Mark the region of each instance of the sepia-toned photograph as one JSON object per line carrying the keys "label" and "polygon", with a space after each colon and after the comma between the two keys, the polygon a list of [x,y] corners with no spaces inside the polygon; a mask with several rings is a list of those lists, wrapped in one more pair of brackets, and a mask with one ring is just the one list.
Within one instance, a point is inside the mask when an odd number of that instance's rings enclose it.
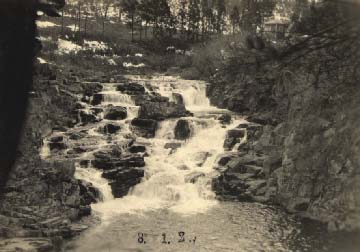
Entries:
{"label": "sepia-toned photograph", "polygon": [[360,252],[360,0],[0,0],[0,252]]}

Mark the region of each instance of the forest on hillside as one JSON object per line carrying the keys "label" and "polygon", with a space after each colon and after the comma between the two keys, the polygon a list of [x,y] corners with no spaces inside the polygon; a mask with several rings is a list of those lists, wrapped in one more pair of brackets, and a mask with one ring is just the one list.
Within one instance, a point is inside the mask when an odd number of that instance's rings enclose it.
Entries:
{"label": "forest on hillside", "polygon": [[[107,23],[125,23],[131,28],[132,38],[140,40],[150,38],[162,39],[179,38],[188,41],[206,40],[214,36],[239,33],[244,34],[264,34],[264,23],[273,19],[292,23],[291,27],[286,28],[288,32],[304,19],[310,16],[319,18],[319,12],[326,9],[326,15],[332,19],[327,21],[335,22],[339,17],[331,15],[336,9],[343,5],[337,1],[326,0],[322,1],[306,0],[284,0],[280,1],[272,0],[184,0],[177,1],[172,0],[70,0],[62,11],[61,16],[71,17],[74,21],[73,31],[80,36],[86,36],[89,20],[95,19],[101,21],[105,30]],[[303,27],[297,31],[308,33],[315,27]]]}

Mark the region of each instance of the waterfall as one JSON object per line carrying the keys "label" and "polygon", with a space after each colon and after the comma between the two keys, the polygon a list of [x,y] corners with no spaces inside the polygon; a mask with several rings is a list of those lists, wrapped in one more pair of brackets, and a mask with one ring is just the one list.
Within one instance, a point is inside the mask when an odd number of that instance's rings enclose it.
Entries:
{"label": "waterfall", "polygon": [[[236,126],[240,122],[236,119],[233,124],[225,127],[216,120],[217,113],[224,113],[224,111],[211,106],[209,100],[206,96],[206,83],[199,81],[187,81],[172,77],[158,77],[151,79],[142,79],[137,76],[128,76],[142,85],[149,84],[157,92],[171,100],[174,93],[180,94],[187,109],[193,112],[202,112],[205,116],[198,116],[183,118],[189,122],[192,132],[190,138],[184,141],[175,140],[174,133],[176,124],[179,119],[169,119],[161,122],[154,139],[137,139],[147,144],[149,156],[145,158],[146,165],[145,170],[145,176],[141,183],[132,188],[126,197],[115,199],[94,205],[94,209],[102,214],[104,220],[109,220],[115,215],[126,213],[135,213],[163,208],[182,214],[192,214],[206,211],[217,203],[215,195],[211,190],[211,180],[215,173],[213,169],[218,156],[224,152],[223,145],[227,130]],[[127,104],[131,106],[130,99],[126,96],[109,89],[103,92],[106,103]]]}
{"label": "waterfall", "polygon": [[90,183],[101,192],[102,200],[104,202],[114,199],[113,195],[112,194],[111,188],[108,184],[108,182],[106,179],[102,178],[102,172],[99,170],[90,167],[86,168],[82,168],[78,167],[76,169],[75,177],[82,180]]}

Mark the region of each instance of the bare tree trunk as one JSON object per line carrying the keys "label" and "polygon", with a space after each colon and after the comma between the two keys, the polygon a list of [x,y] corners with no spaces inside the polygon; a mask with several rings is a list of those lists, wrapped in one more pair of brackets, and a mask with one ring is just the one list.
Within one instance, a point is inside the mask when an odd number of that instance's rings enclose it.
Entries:
{"label": "bare tree trunk", "polygon": [[84,39],[87,35],[87,24],[88,14],[86,14],[85,17],[84,32]]}
{"label": "bare tree trunk", "polygon": [[134,13],[131,13],[131,29],[132,37],[132,41],[134,41]]}
{"label": "bare tree trunk", "polygon": [[61,14],[62,12],[61,17],[62,17],[61,20],[61,36],[64,37],[64,11],[62,8],[62,10]]}
{"label": "bare tree trunk", "polygon": [[142,33],[143,29],[142,24],[142,20],[140,17],[140,41],[142,41]]}
{"label": "bare tree trunk", "polygon": [[103,17],[102,20],[102,36],[104,39],[105,33],[105,17]]}
{"label": "bare tree trunk", "polygon": [[79,39],[81,35],[81,4],[79,0],[78,7],[78,29]]}
{"label": "bare tree trunk", "polygon": [[146,20],[145,27],[145,39],[147,39],[148,23]]}
{"label": "bare tree trunk", "polygon": [[121,23],[122,12],[120,7],[119,6],[118,17],[118,23]]}

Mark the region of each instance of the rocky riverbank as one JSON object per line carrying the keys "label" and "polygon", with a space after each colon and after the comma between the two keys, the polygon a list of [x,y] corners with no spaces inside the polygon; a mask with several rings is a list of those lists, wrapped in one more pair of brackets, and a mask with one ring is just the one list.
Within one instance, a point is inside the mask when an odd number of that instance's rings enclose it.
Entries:
{"label": "rocky riverbank", "polygon": [[[171,99],[162,96],[150,86],[146,87],[112,73],[105,75],[100,71],[88,78],[88,73],[79,69],[75,71],[63,66],[56,67],[50,63],[36,64],[36,73],[28,111],[28,116],[23,138],[19,150],[19,157],[6,187],[0,210],[1,237],[7,238],[0,243],[1,247],[10,251],[15,247],[35,249],[43,251],[51,250],[65,238],[74,237],[90,226],[94,218],[87,218],[91,213],[91,204],[102,200],[107,197],[122,197],[128,194],[130,188],[140,182],[144,175],[145,157],[147,153],[146,146],[136,141],[137,137],[153,138],[161,120],[192,115],[186,110],[181,95],[176,95]],[[80,167],[84,170],[89,169],[96,169],[111,188],[109,195],[102,195],[96,186],[84,180],[75,179],[83,176],[75,174]],[[176,131],[179,138],[186,138],[189,134],[189,126],[184,123]]]}
{"label": "rocky riverbank", "polygon": [[359,53],[356,46],[339,45],[326,49],[317,51],[301,57],[297,54],[279,61],[267,57],[266,53],[255,52],[244,54],[237,66],[235,73],[227,69],[220,70],[216,76],[212,79],[207,91],[211,101],[214,105],[244,114],[249,115],[248,120],[253,123],[244,127],[240,125],[236,131],[244,130],[247,140],[238,145],[243,137],[239,139],[232,137],[230,131],[225,146],[235,151],[232,156],[223,158],[220,163],[222,174],[214,182],[214,187],[219,197],[270,202],[283,205],[287,210],[328,223],[329,230],[360,230],[359,164],[359,134],[357,126],[359,122],[359,93],[357,85],[360,78],[357,65]]}

